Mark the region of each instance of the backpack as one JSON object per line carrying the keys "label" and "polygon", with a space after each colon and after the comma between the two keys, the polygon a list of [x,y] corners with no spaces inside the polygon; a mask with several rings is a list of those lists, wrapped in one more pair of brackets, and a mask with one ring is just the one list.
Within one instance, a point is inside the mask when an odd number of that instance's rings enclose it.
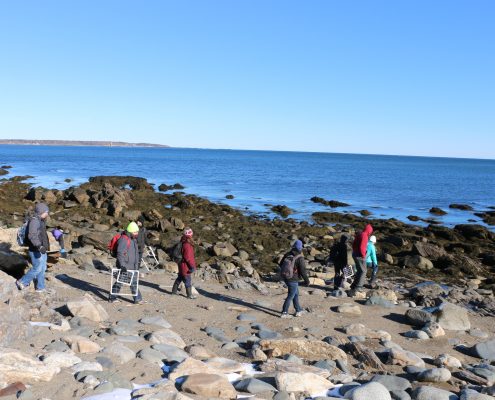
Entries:
{"label": "backpack", "polygon": [[302,255],[296,255],[290,254],[286,256],[285,256],[280,265],[280,269],[281,277],[285,279],[292,279],[294,275],[295,263],[296,262],[298,258],[302,257]]}
{"label": "backpack", "polygon": [[127,236],[122,233],[117,233],[117,234],[113,236],[107,247],[112,257],[116,258],[117,256],[117,246],[119,239],[123,236],[125,236],[127,240],[127,249],[129,249],[130,245],[130,240]]}
{"label": "backpack", "polygon": [[183,258],[182,253],[183,244],[182,241],[180,241],[173,247],[171,256],[172,260],[178,264],[180,264],[181,263]]}
{"label": "backpack", "polygon": [[27,246],[29,245],[28,240],[28,229],[29,221],[26,221],[17,231],[17,242],[19,246]]}

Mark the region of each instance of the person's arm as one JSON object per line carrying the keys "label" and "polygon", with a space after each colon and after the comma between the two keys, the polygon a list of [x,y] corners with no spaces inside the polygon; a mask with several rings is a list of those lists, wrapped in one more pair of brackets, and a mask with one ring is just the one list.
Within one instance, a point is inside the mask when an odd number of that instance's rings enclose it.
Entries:
{"label": "person's arm", "polygon": [[306,267],[306,263],[304,257],[300,256],[297,261],[298,265],[298,270],[301,277],[303,279],[306,286],[309,286],[310,282],[307,274]]}
{"label": "person's arm", "polygon": [[187,242],[183,244],[183,260],[187,265],[190,272],[194,271],[196,268],[196,263],[194,257],[194,251],[193,247],[189,242],[188,244]]}
{"label": "person's arm", "polygon": [[121,269],[125,270],[127,269],[128,257],[128,238],[121,236],[117,243],[117,259],[118,265]]}
{"label": "person's arm", "polygon": [[376,248],[373,244],[371,247],[371,255],[372,263],[377,266],[378,264],[376,252]]}
{"label": "person's arm", "polygon": [[32,245],[34,247],[41,252],[43,249],[42,242],[40,236],[40,230],[41,224],[39,219],[37,218],[31,218],[29,222],[28,233],[28,237],[29,241]]}

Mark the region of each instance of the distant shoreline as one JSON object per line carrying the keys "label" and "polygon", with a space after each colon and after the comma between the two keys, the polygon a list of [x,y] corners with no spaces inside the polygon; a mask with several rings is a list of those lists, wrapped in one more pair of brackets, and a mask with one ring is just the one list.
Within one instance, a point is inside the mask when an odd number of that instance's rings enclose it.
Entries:
{"label": "distant shoreline", "polygon": [[61,140],[34,140],[12,139],[0,139],[0,145],[26,145],[49,146],[83,146],[106,147],[136,147],[159,148],[170,148],[170,146],[166,145],[146,143],[132,143],[116,141],[83,141]]}

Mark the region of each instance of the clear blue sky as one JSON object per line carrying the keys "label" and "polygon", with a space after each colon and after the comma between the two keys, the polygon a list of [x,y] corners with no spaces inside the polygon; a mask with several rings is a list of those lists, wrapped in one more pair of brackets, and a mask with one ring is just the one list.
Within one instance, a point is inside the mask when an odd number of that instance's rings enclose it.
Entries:
{"label": "clear blue sky", "polygon": [[424,0],[312,1],[268,0],[120,1],[6,1],[0,1],[0,138],[146,141],[186,147],[290,150],[495,158],[495,1]]}

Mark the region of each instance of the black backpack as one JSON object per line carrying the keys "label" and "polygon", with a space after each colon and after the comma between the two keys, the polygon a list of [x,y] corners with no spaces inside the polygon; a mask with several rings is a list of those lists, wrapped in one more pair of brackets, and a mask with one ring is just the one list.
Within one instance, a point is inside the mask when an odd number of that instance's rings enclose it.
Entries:
{"label": "black backpack", "polygon": [[282,278],[287,279],[292,279],[294,275],[295,264],[298,258],[302,257],[302,254],[295,255],[291,254],[287,254],[283,259],[280,265],[280,273]]}
{"label": "black backpack", "polygon": [[183,245],[182,241],[180,241],[173,247],[171,256],[172,260],[178,264],[180,264],[181,263],[183,258],[182,253],[182,249]]}

